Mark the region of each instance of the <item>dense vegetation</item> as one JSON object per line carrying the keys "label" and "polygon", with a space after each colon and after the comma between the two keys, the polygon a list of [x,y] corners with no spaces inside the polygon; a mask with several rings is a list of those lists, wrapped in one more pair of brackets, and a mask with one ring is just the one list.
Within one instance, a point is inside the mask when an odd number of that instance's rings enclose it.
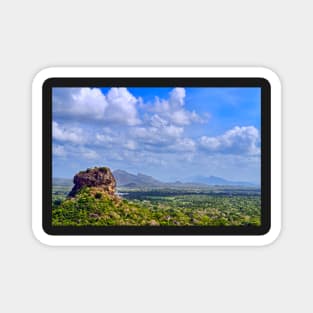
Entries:
{"label": "dense vegetation", "polygon": [[73,198],[65,198],[70,188],[63,186],[54,186],[53,195],[52,222],[54,226],[74,226],[97,225],[101,226],[110,225],[147,225],[156,226],[160,225],[177,226],[199,225],[204,226],[223,226],[260,225],[261,203],[259,191],[253,189],[219,188],[212,187],[205,190],[161,189],[148,190],[126,189],[119,190],[121,197],[111,196],[94,188],[84,188]]}

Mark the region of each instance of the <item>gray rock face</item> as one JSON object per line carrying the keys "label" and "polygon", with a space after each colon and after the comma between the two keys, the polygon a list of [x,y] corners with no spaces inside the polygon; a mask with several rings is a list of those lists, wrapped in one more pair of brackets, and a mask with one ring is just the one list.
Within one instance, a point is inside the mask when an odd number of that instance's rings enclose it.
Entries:
{"label": "gray rock face", "polygon": [[81,171],[74,176],[74,185],[71,191],[68,196],[73,197],[84,187],[97,187],[97,189],[107,193],[110,195],[114,195],[116,190],[116,182],[114,177],[110,169],[106,167],[97,167],[89,169],[85,171]]}

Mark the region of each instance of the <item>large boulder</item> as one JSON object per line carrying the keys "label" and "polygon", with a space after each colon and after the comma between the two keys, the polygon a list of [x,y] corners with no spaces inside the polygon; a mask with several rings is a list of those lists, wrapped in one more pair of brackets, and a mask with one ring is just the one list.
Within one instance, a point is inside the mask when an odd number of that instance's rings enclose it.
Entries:
{"label": "large boulder", "polygon": [[110,195],[114,195],[116,190],[116,182],[114,177],[110,169],[106,167],[96,167],[94,168],[90,168],[85,171],[82,171],[76,174],[73,181],[74,185],[71,191],[68,196],[73,197],[84,187],[97,187],[97,190],[105,192]]}

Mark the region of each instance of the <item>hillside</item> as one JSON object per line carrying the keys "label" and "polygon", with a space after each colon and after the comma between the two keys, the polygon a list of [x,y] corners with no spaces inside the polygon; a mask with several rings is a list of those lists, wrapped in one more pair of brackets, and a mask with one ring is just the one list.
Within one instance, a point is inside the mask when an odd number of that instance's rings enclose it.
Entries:
{"label": "hillside", "polygon": [[[150,210],[144,207],[139,206],[121,198],[116,195],[116,181],[110,169],[106,167],[95,167],[80,172],[75,175],[73,180],[74,184],[72,189],[65,200],[54,203],[52,211],[52,223],[54,226],[109,225],[160,225],[154,220]],[[59,179],[58,183],[63,183]]]}
{"label": "hillside", "polygon": [[[64,195],[65,187],[60,186],[59,191],[53,192],[52,219],[53,226],[129,226],[133,225],[142,226],[188,226],[249,225],[260,225],[260,218],[261,200],[258,193],[247,188],[241,190],[231,189],[224,187],[218,190],[214,187],[203,190],[188,188],[155,188],[139,190],[138,188],[131,189],[124,193],[127,199],[117,195],[116,180],[110,169],[106,167],[96,167],[77,173],[74,178],[74,185],[70,191],[69,185]],[[142,175],[132,175],[137,178],[156,183],[152,177]],[[128,185],[134,183],[127,180]]]}
{"label": "hillside", "polygon": [[112,172],[116,180],[118,186],[122,186],[137,187],[142,186],[151,187],[160,186],[164,184],[151,176],[146,175],[139,173],[136,175],[126,172],[128,171],[120,170],[116,170]]}
{"label": "hillside", "polygon": [[85,187],[77,193],[75,197],[66,199],[59,205],[53,207],[52,222],[53,226],[86,226],[91,225],[95,226],[100,225],[104,226],[121,225],[159,225],[159,223],[155,221],[149,209],[141,207],[132,203],[115,196],[111,196],[95,187]]}

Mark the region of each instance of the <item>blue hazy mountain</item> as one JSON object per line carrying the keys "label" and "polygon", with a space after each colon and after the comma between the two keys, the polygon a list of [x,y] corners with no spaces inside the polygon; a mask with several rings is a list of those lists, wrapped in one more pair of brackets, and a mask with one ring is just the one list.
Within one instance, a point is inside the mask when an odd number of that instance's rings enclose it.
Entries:
{"label": "blue hazy mountain", "polygon": [[208,185],[231,186],[255,186],[257,185],[249,182],[235,181],[230,181],[220,177],[214,176],[191,176],[186,178],[181,181],[169,182],[163,182],[154,178],[154,177],[139,173],[136,175],[123,170],[114,170],[113,174],[117,182],[117,186],[136,187],[153,187],[180,186],[203,185]]}
{"label": "blue hazy mountain", "polygon": [[223,186],[221,185],[228,186],[226,185],[239,186],[255,186],[257,185],[250,182],[237,181],[233,181],[227,180],[223,178],[215,176],[204,176],[199,175],[195,176],[187,177],[188,178],[184,179],[184,182],[203,184],[208,185],[218,185]]}
{"label": "blue hazy mountain", "polygon": [[[236,186],[255,187],[258,185],[250,182],[237,181],[233,181],[227,180],[223,178],[215,176],[203,176],[199,175],[186,177],[185,179],[175,181],[171,182],[163,182],[154,178],[154,177],[140,173],[136,174],[133,174],[123,170],[118,169],[118,170],[113,171],[113,176],[116,178],[117,186],[130,187],[170,187],[181,187],[204,186],[206,185],[211,186]],[[61,178],[53,178],[53,185],[64,186],[73,186],[73,179]]]}
{"label": "blue hazy mountain", "polygon": [[113,171],[113,175],[115,178],[118,186],[135,187],[143,186],[150,187],[162,186],[164,183],[150,176],[140,173],[136,175],[123,170],[118,169],[118,170]]}

